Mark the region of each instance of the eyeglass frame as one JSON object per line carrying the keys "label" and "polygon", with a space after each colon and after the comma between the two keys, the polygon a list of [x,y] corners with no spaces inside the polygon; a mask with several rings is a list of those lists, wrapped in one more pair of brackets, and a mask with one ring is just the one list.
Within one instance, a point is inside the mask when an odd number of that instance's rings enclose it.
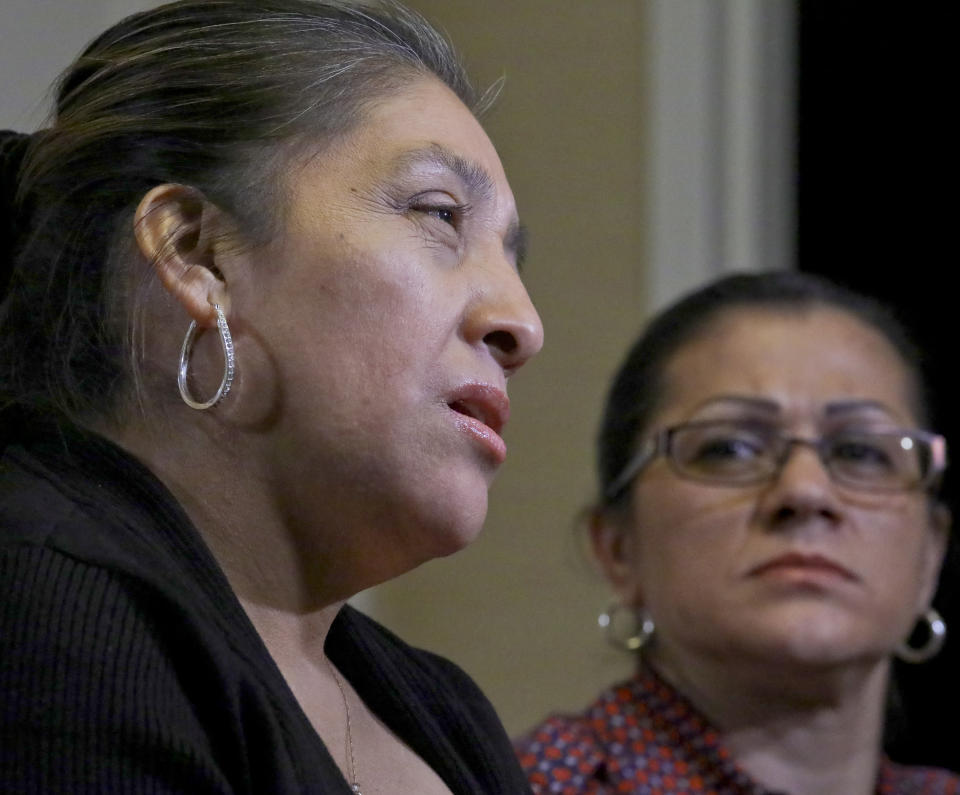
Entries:
{"label": "eyeglass frame", "polygon": [[[832,481],[857,489],[859,487],[836,477],[824,454],[824,445],[842,432],[827,434],[811,439],[775,432],[776,436],[783,446],[783,451],[776,462],[776,466],[767,474],[757,478],[737,481],[694,476],[679,467],[672,454],[672,440],[677,431],[699,426],[722,425],[747,425],[751,423],[717,419],[680,423],[660,430],[645,441],[631,457],[618,475],[604,492],[606,500],[611,503],[619,497],[648,464],[662,454],[676,475],[684,479],[730,487],[752,485],[776,478],[786,463],[794,446],[801,445],[813,448]],[[926,444],[930,450],[930,465],[928,470],[916,484],[901,488],[862,488],[858,490],[879,493],[895,493],[929,488],[945,470],[947,465],[947,448],[945,436],[924,430],[892,428],[881,432],[885,435],[898,434]]]}

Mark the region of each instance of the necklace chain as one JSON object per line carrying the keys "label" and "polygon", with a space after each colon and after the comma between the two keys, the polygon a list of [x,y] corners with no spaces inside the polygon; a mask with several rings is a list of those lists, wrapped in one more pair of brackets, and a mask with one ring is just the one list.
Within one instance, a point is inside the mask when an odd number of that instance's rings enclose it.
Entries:
{"label": "necklace chain", "polygon": [[356,767],[352,735],[351,714],[347,695],[339,674],[335,666],[327,659],[327,663],[342,697],[346,716],[346,726],[347,742],[351,775],[350,787],[354,795],[362,795],[357,780]]}

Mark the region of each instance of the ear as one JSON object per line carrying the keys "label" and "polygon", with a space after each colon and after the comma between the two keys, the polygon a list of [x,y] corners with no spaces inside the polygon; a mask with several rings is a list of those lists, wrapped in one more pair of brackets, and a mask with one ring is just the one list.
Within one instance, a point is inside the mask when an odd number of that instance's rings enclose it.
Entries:
{"label": "ear", "polygon": [[925,555],[923,575],[924,579],[920,595],[921,601],[917,614],[924,612],[930,605],[936,590],[941,569],[945,555],[952,522],[951,512],[947,506],[939,501],[934,501],[930,508],[930,528]]}
{"label": "ear", "polygon": [[643,605],[642,591],[639,579],[636,556],[636,531],[624,517],[613,516],[606,512],[594,511],[589,518],[589,529],[592,552],[617,596],[620,603],[630,607],[639,607]]}
{"label": "ear", "polygon": [[162,284],[200,326],[209,327],[216,324],[216,315],[213,305],[218,304],[228,313],[226,286],[223,275],[217,266],[215,253],[218,227],[223,225],[223,214],[196,189],[176,184],[164,184],[151,189],[142,199],[135,213],[134,235],[141,252],[153,266]]}

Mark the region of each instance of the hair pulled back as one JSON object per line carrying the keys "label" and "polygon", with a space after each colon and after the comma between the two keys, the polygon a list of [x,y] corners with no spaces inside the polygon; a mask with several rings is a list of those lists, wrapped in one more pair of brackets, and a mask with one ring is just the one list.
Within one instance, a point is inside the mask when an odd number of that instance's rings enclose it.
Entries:
{"label": "hair pulled back", "polygon": [[75,418],[112,416],[136,373],[132,289],[149,275],[124,272],[133,260],[132,219],[141,197],[157,184],[177,183],[191,186],[233,217],[253,242],[265,242],[275,232],[280,213],[283,166],[294,154],[318,147],[359,124],[368,105],[399,90],[416,75],[436,76],[476,113],[478,101],[450,44],[420,16],[392,0],[372,4],[337,0],[181,0],[126,18],[93,41],[58,81],[52,126],[29,137],[2,132],[0,259],[0,318],[0,406],[23,405],[63,412]]}
{"label": "hair pulled back", "polygon": [[760,273],[736,274],[724,277],[688,294],[653,318],[633,345],[616,373],[609,392],[597,442],[600,496],[596,510],[611,509],[626,505],[631,490],[625,488],[611,498],[606,496],[609,488],[630,460],[643,433],[649,428],[652,417],[661,408],[665,395],[665,372],[680,350],[703,334],[725,312],[740,309],[755,309],[787,314],[819,308],[835,309],[850,315],[881,334],[900,356],[910,380],[918,419],[927,423],[930,405],[919,353],[903,326],[885,305],[814,275],[793,271],[769,271]]}

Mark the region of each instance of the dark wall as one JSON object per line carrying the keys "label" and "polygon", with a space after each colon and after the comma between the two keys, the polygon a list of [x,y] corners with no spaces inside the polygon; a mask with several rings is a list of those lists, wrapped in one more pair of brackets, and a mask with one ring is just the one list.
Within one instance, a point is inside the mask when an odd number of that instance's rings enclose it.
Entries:
{"label": "dark wall", "polygon": [[[798,261],[801,269],[817,272],[877,296],[895,308],[921,346],[935,399],[933,425],[952,442],[953,458],[960,465],[960,423],[955,408],[960,398],[955,375],[958,364],[957,341],[960,336],[960,306],[952,276],[957,267],[956,121],[949,117],[956,103],[957,47],[947,39],[957,27],[954,3],[852,2],[848,0],[801,0],[799,50]],[[896,677],[904,708],[888,744],[890,755],[903,761],[935,764],[960,770],[960,744],[954,731],[935,729],[934,724],[951,724],[960,711],[960,545],[953,541],[935,604],[948,624],[947,646],[935,660],[919,666],[897,665]],[[960,471],[945,483],[945,494],[960,522]]]}

